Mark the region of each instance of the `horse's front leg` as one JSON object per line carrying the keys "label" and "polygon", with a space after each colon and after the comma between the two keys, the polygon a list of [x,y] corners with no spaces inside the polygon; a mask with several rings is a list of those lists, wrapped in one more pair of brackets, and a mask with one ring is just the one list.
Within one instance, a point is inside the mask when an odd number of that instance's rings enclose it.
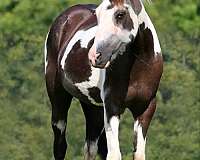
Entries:
{"label": "horse's front leg", "polygon": [[107,156],[107,160],[121,160],[121,155],[120,151],[118,135],[119,131],[119,117],[118,106],[116,106],[111,103],[107,101],[105,101],[104,104],[104,121],[106,134],[107,142],[108,153]]}
{"label": "horse's front leg", "polygon": [[120,151],[118,135],[119,123],[119,117],[113,115],[113,116],[109,118],[110,119],[105,118],[105,127],[107,142],[108,153],[107,156],[107,160],[121,160],[121,155]]}
{"label": "horse's front leg", "polygon": [[148,107],[145,112],[141,115],[136,117],[133,118],[135,118],[134,127],[134,153],[133,160],[145,160],[145,149],[146,139],[147,131],[149,126],[154,113],[156,108],[156,101],[154,98],[150,103]]}

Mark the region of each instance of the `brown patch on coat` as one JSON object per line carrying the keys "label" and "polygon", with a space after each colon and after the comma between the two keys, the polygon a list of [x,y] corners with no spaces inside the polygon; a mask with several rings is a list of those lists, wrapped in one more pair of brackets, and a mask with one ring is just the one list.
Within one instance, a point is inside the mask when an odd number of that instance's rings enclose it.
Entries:
{"label": "brown patch on coat", "polygon": [[66,59],[65,64],[65,70],[68,77],[69,78],[71,79],[73,83],[79,83],[85,81],[89,81],[89,77],[92,75],[91,70],[91,68],[88,57],[88,49],[86,48],[81,48],[80,39],[73,47]]}
{"label": "brown patch on coat", "polygon": [[134,117],[136,117],[140,115],[145,111],[148,106],[150,102],[156,95],[163,69],[163,62],[162,55],[158,53],[155,57],[154,48],[153,37],[152,33],[150,29],[144,27],[144,23],[139,26],[139,32],[135,40],[133,50],[136,58],[131,70],[130,75],[129,85],[126,99],[127,103],[131,106],[131,103],[134,107],[133,108],[133,112]]}
{"label": "brown patch on coat", "polygon": [[93,87],[88,89],[89,93],[90,96],[94,99],[96,103],[102,103],[102,101],[100,95],[100,89],[96,87]]}
{"label": "brown patch on coat", "polygon": [[118,25],[122,25],[123,28],[128,30],[131,31],[134,27],[133,22],[130,16],[130,12],[129,14],[128,10],[117,10],[114,14],[115,17],[119,14],[121,13],[119,12],[123,12],[124,16],[122,19],[119,19],[115,18],[115,24],[116,23]]}
{"label": "brown patch on coat", "polygon": [[[96,25],[96,18],[95,11],[96,5],[75,5],[77,6],[73,6],[66,10],[58,16],[52,25],[49,33],[49,37],[47,43],[49,44],[47,45],[48,51],[47,56],[48,62],[50,58],[51,59],[53,60],[57,68],[57,72],[61,73],[60,72],[60,66],[59,66],[65,50],[67,46],[74,34],[84,26],[85,28]],[[51,54],[50,52],[51,49]]]}

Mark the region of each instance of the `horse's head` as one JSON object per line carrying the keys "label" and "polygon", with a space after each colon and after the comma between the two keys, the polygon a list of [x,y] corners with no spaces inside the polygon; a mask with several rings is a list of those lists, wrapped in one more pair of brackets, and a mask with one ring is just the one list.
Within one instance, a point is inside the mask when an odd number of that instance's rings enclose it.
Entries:
{"label": "horse's head", "polygon": [[127,44],[134,40],[138,31],[138,19],[137,17],[138,13],[141,9],[142,5],[140,1],[141,0],[103,0],[96,10],[97,22],[97,29],[94,41],[94,43],[89,52],[89,58],[91,62],[94,67],[103,68],[105,68],[109,66],[110,62],[114,60],[117,55],[124,52]]}

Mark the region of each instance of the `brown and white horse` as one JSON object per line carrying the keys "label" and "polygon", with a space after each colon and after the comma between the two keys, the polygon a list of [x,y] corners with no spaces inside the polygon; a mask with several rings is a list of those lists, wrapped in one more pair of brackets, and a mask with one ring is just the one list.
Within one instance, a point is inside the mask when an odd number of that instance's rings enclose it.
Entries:
{"label": "brown and white horse", "polygon": [[52,126],[54,133],[54,156],[56,160],[63,160],[65,156],[67,145],[65,137],[68,110],[70,106],[72,98],[75,97],[79,99],[86,119],[86,139],[84,160],[94,160],[98,152],[102,159],[111,160],[122,160],[119,146],[118,133],[120,116],[127,107],[130,110],[134,118],[134,127],[133,131],[134,135],[134,160],[145,160],[145,148],[146,136],[148,128],[156,107],[156,94],[162,73],[163,63],[159,41],[153,25],[143,5],[141,0],[103,0],[97,9],[95,5],[80,5],[74,6],[63,12],[55,21],[51,27],[46,39],[45,50],[45,74],[47,90],[52,106]]}

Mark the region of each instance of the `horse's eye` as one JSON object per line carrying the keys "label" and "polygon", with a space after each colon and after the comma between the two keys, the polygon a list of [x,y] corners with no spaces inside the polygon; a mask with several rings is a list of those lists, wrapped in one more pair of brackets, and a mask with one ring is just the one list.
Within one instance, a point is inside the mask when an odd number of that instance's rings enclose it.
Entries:
{"label": "horse's eye", "polygon": [[115,18],[118,20],[122,20],[126,14],[126,12],[124,11],[117,11],[115,15]]}

